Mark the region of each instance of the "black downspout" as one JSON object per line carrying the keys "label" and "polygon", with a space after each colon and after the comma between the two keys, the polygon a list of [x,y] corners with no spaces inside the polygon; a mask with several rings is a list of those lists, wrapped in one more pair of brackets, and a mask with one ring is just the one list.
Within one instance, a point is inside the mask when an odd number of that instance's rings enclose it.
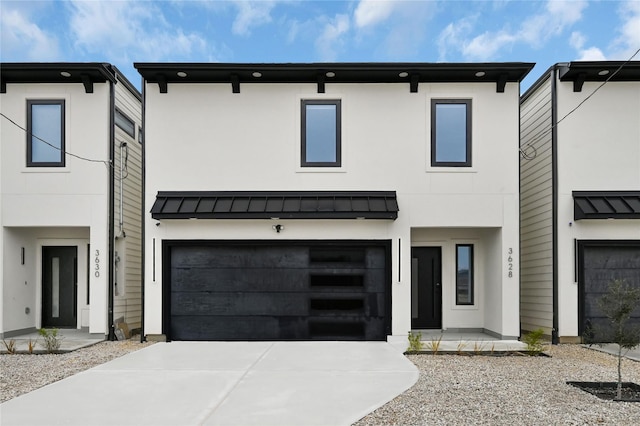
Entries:
{"label": "black downspout", "polygon": [[553,312],[552,344],[559,344],[558,328],[559,326],[558,315],[558,299],[559,295],[558,284],[558,184],[557,131],[557,117],[558,113],[557,96],[557,66],[554,66],[551,72],[551,88],[552,104],[551,108],[552,132],[551,134],[552,138],[551,145],[552,143],[552,264]]}
{"label": "black downspout", "polygon": [[518,267],[519,274],[518,278],[519,292],[519,329],[520,337],[522,334],[522,270],[522,241],[521,237],[522,233],[521,199],[522,181],[522,170],[521,155],[522,143],[521,145],[522,137],[522,125],[521,104],[522,106],[521,98],[521,80],[518,83],[518,94],[519,98],[518,103],[518,152],[516,160],[518,163],[518,200],[517,204],[518,208],[518,258],[519,262]]}
{"label": "black downspout", "polygon": [[114,182],[115,174],[114,170],[115,148],[115,131],[114,127],[115,105],[115,83],[110,81],[110,100],[109,141],[110,145],[109,150],[109,184],[108,229],[108,294],[108,326],[109,328],[108,341],[115,341],[114,318]]}
{"label": "black downspout", "polygon": [[142,90],[142,150],[141,154],[142,158],[141,171],[142,198],[141,203],[141,269],[141,321],[140,344],[145,341],[144,321],[145,317],[145,272],[146,234],[145,230],[146,226],[145,217],[145,184],[146,172],[145,168],[146,144],[145,108],[146,102],[146,83],[144,78],[141,78]]}

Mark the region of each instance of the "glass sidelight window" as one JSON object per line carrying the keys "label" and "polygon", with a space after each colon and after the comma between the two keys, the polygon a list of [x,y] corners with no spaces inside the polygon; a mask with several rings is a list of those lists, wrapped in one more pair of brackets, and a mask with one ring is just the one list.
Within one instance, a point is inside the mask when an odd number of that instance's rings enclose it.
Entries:
{"label": "glass sidelight window", "polygon": [[473,250],[473,245],[469,244],[456,245],[456,305],[474,305],[474,273]]}

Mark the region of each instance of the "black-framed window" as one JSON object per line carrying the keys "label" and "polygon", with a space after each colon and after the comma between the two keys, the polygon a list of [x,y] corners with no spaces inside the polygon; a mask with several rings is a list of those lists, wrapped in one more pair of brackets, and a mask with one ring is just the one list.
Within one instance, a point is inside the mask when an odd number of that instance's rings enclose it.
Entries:
{"label": "black-framed window", "polygon": [[472,126],[471,99],[431,99],[431,166],[456,167],[470,167],[472,163],[471,142]]}
{"label": "black-framed window", "polygon": [[473,245],[469,244],[456,244],[456,305],[474,305],[474,254]]}
{"label": "black-framed window", "polygon": [[138,137],[137,139],[138,143],[142,144],[143,142],[143,134],[142,129],[139,125],[138,128]]}
{"label": "black-framed window", "polygon": [[126,133],[133,138],[135,138],[135,122],[128,117],[123,112],[116,108],[115,113],[115,124],[120,128]]}
{"label": "black-framed window", "polygon": [[301,107],[302,120],[301,150],[301,167],[341,167],[341,100],[302,100]]}
{"label": "black-framed window", "polygon": [[65,100],[27,100],[27,167],[65,167]]}

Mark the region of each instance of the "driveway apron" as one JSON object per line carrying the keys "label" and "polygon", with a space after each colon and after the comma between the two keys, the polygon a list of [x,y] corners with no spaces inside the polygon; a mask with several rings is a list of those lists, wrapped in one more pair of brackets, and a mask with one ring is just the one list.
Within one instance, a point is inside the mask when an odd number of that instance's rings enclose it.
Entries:
{"label": "driveway apron", "polygon": [[7,425],[316,425],[349,425],[392,399],[413,385],[419,379],[416,367],[391,345],[385,342],[172,342],[158,343],[1,404],[0,409],[0,424]]}

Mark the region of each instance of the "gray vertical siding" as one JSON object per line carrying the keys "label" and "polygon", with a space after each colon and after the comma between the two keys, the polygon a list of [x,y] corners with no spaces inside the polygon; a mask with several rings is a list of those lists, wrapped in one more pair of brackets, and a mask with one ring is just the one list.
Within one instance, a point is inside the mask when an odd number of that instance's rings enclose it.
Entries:
{"label": "gray vertical siding", "polygon": [[551,335],[553,324],[553,306],[552,209],[552,105],[551,80],[549,77],[532,92],[521,104],[521,148],[530,155],[535,147],[535,158],[531,159],[520,158],[520,180],[521,188],[520,199],[521,211],[521,294],[520,309],[522,330],[529,331],[539,328],[545,329],[545,334]]}

